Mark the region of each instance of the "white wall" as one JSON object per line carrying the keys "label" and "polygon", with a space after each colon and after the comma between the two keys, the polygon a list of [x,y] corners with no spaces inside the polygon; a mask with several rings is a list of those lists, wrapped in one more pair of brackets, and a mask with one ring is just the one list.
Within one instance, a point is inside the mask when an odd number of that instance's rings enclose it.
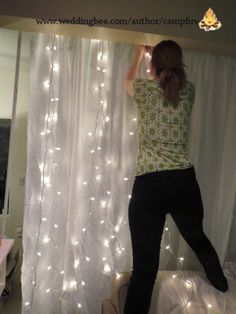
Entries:
{"label": "white wall", "polygon": [[[10,190],[9,213],[7,217],[6,231],[7,237],[15,240],[14,250],[20,247],[20,254],[22,258],[22,239],[17,237],[17,226],[22,226],[23,221],[24,201],[24,182],[26,171],[26,155],[27,133],[27,114],[29,98],[29,87],[30,83],[29,70],[29,33],[24,33],[22,37],[22,52],[20,66],[19,80],[17,102],[16,120],[15,124],[14,137],[12,152],[12,162],[11,167]],[[0,47],[0,118],[11,118],[12,114],[12,107],[14,84],[17,44],[18,32],[4,29],[0,29],[0,41],[2,44]],[[0,223],[2,229],[2,216],[0,216]]]}

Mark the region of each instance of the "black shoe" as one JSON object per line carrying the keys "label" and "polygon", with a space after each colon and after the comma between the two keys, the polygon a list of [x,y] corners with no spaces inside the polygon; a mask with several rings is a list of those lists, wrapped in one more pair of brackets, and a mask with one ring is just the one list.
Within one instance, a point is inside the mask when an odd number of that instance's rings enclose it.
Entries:
{"label": "black shoe", "polygon": [[228,283],[226,278],[223,273],[222,275],[217,277],[215,273],[213,274],[206,273],[206,275],[208,279],[215,288],[223,292],[226,292],[228,289]]}

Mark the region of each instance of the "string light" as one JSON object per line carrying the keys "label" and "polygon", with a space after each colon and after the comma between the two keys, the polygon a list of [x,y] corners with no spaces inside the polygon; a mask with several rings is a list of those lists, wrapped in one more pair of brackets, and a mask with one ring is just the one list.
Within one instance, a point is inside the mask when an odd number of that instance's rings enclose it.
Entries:
{"label": "string light", "polygon": [[110,272],[111,271],[111,267],[107,264],[105,264],[104,269],[105,272]]}
{"label": "string light", "polygon": [[187,305],[187,307],[190,307],[191,306],[191,302],[188,302]]}

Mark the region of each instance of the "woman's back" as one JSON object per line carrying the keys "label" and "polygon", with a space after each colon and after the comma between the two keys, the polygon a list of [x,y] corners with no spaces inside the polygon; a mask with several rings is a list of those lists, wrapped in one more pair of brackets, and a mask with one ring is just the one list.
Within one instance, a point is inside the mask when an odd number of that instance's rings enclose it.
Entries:
{"label": "woman's back", "polygon": [[195,89],[193,83],[187,80],[185,85],[179,92],[180,101],[176,108],[173,104],[165,99],[163,90],[156,79],[144,79],[138,78],[134,80],[134,100],[137,104],[138,110],[139,142],[139,150],[135,172],[135,176],[160,170],[175,169],[181,169],[189,167],[192,165],[188,159],[186,152],[188,137],[190,117],[195,94]]}

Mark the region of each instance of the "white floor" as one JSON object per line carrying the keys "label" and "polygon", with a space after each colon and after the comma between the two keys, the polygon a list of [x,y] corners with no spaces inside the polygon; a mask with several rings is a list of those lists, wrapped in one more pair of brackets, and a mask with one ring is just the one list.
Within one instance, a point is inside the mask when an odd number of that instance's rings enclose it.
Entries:
{"label": "white floor", "polygon": [[[159,302],[152,302],[152,307],[150,313],[157,313],[162,314],[166,313],[183,314],[183,308],[178,299],[181,289],[185,298],[190,300],[192,304],[190,308],[187,309],[189,314],[197,313],[222,314],[236,314],[236,262],[232,272],[224,270],[225,274],[227,277],[229,285],[229,291],[225,293],[220,292],[211,286],[203,276],[188,276],[188,272],[183,272],[183,277],[188,280],[191,280],[193,286],[189,289],[181,286],[178,278],[172,279],[173,272],[169,271],[160,271],[158,281],[161,285],[155,285],[154,293],[154,301],[157,294]],[[19,264],[14,275],[9,296],[0,297],[0,314],[21,314],[21,303],[22,299],[21,292],[21,264]],[[212,308],[205,309],[199,308],[196,310],[197,303],[204,303],[207,305],[208,302],[212,304]],[[162,310],[167,306],[171,306],[172,310],[169,307],[167,312]],[[173,300],[177,300],[175,304],[173,304]],[[155,292],[155,288],[159,291]]]}

